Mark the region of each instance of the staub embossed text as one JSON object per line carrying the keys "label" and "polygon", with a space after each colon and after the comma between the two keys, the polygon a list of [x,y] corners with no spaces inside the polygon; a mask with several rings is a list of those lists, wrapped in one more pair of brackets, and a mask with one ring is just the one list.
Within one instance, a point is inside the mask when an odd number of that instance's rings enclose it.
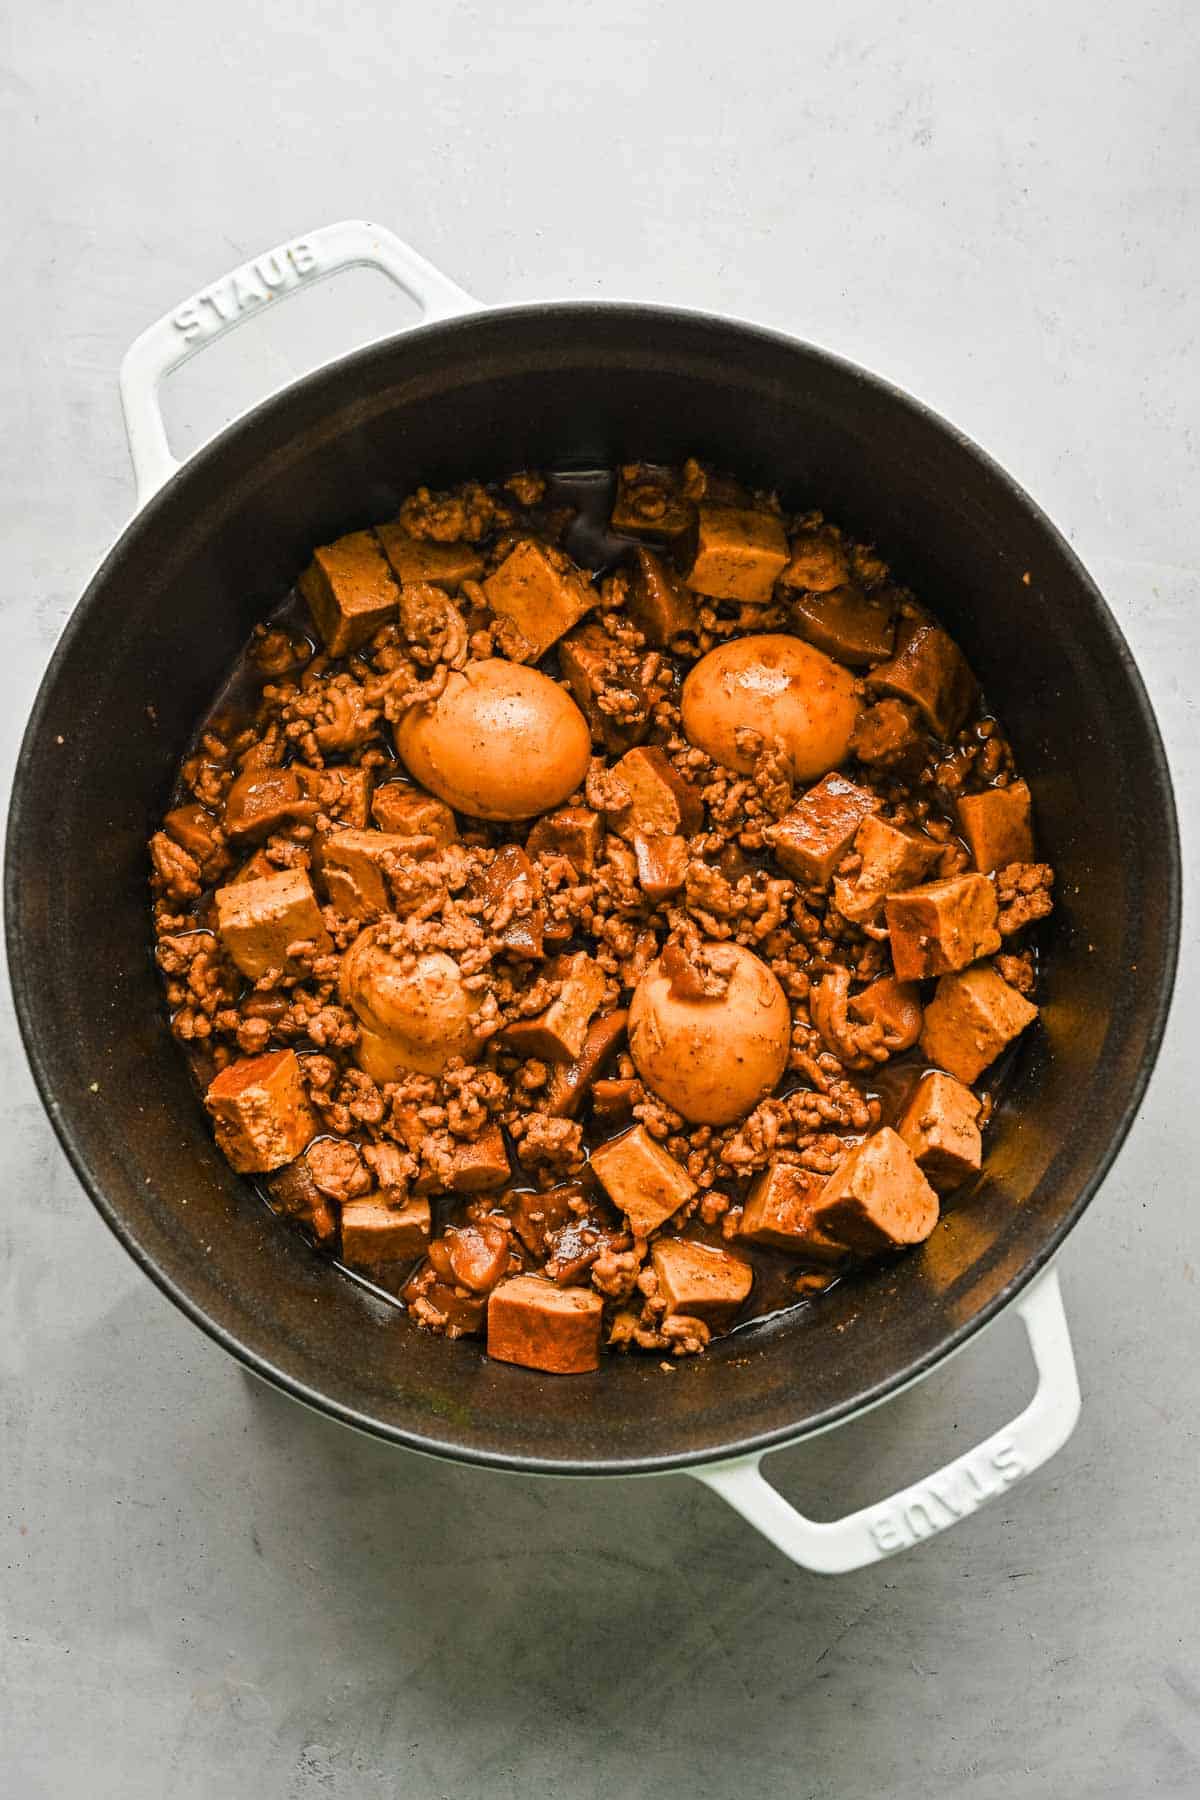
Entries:
{"label": "staub embossed text", "polygon": [[944,1479],[935,1478],[910,1491],[899,1500],[881,1507],[870,1520],[869,1531],[879,1550],[888,1555],[929,1537],[970,1513],[1026,1473],[1023,1458],[1011,1440],[1003,1439],[971,1458]]}
{"label": "staub embossed text", "polygon": [[187,341],[198,341],[213,335],[276,294],[295,287],[319,271],[320,264],[316,246],[308,239],[298,239],[256,258],[181,304],[171,315],[172,324]]}

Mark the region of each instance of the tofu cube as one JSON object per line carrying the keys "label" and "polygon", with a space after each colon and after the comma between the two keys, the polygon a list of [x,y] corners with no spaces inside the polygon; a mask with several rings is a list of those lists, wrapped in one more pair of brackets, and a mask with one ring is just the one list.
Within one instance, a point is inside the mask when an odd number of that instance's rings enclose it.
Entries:
{"label": "tofu cube", "polygon": [[676,638],[697,633],[699,627],[699,614],[694,600],[673,571],[651,550],[640,546],[635,553],[626,598],[626,614],[652,648],[666,648]]}
{"label": "tofu cube", "polygon": [[600,1296],[590,1288],[572,1287],[561,1288],[540,1276],[520,1275],[503,1282],[492,1291],[487,1306],[487,1354],[494,1359],[552,1374],[575,1374],[598,1369],[603,1303]]}
{"label": "tofu cube", "polygon": [[971,873],[952,877],[887,896],[884,906],[895,974],[900,981],[919,980],[964,968],[971,963],[1000,949],[996,888],[985,876]]}
{"label": "tofu cube", "polygon": [[562,855],[568,858],[580,873],[591,873],[604,836],[604,825],[600,814],[585,807],[564,807],[537,820],[526,841],[526,849],[531,856],[543,853]]}
{"label": "tofu cube", "polygon": [[649,837],[638,835],[634,839],[638,884],[650,900],[659,902],[680,891],[684,887],[689,858],[689,847],[686,839],[679,836],[659,836]]}
{"label": "tofu cube", "polygon": [[960,830],[971,852],[974,868],[985,875],[1015,862],[1026,863],[1034,859],[1031,795],[1027,783],[1022,780],[1003,788],[993,788],[979,794],[963,796],[958,800],[956,809]]}
{"label": "tofu cube", "polygon": [[667,1300],[667,1316],[685,1316],[697,1318],[715,1329],[730,1325],[751,1291],[754,1273],[746,1262],[729,1252],[697,1241],[679,1238],[661,1238],[655,1242],[652,1252],[653,1269],[658,1279],[659,1295]]}
{"label": "tofu cube", "polygon": [[848,1011],[852,1019],[863,1024],[878,1023],[882,1028],[889,1053],[895,1055],[913,1046],[919,1040],[923,1018],[919,987],[916,982],[902,982],[890,975],[880,977],[848,1000]]}
{"label": "tofu cube", "polygon": [[247,768],[234,779],[224,799],[222,822],[227,837],[239,842],[259,840],[286,829],[298,820],[311,818],[315,809],[301,782],[298,765],[284,768]]}
{"label": "tofu cube", "polygon": [[696,1193],[696,1185],[681,1164],[639,1126],[592,1152],[590,1167],[619,1211],[625,1215],[635,1236],[646,1238]]}
{"label": "tofu cube", "polygon": [[508,1185],[511,1178],[511,1168],[503,1133],[499,1125],[486,1127],[474,1140],[455,1141],[450,1168],[423,1172],[413,1184],[414,1192],[421,1195],[445,1191],[456,1194],[473,1194],[496,1191]]}
{"label": "tofu cube", "polygon": [[789,561],[781,576],[784,585],[816,594],[831,592],[848,583],[850,576],[849,559],[840,533],[834,527],[820,526],[800,532],[791,539]]}
{"label": "tofu cube", "polygon": [[830,657],[851,667],[860,667],[879,662],[891,656],[895,641],[894,605],[887,593],[868,595],[855,586],[848,584],[820,594],[803,593],[792,598],[791,613],[796,628],[810,643]]}
{"label": "tofu cube", "polygon": [[322,953],[332,948],[308,874],[304,869],[287,869],[258,880],[234,883],[216,891],[215,900],[218,932],[229,956],[243,974],[255,981],[272,969],[294,972],[296,965],[289,957],[289,948],[302,942],[314,944]]}
{"label": "tofu cube", "polygon": [[510,844],[501,847],[479,881],[478,890],[485,904],[484,920],[499,936],[505,952],[530,959],[542,958],[545,914],[540,902],[542,892],[541,879],[523,848]]}
{"label": "tofu cube", "polygon": [[[371,800],[371,817],[382,832],[408,838],[432,838],[432,850],[441,849],[458,840],[458,832],[454,814],[446,804],[407,782],[391,781],[376,789]],[[415,853],[410,845],[408,854]]]}
{"label": "tofu cube", "polygon": [[982,964],[941,977],[934,998],[925,1010],[921,1047],[928,1060],[966,1083],[973,1082],[1036,1017],[1039,1009],[1003,979],[989,963]]}
{"label": "tofu cube", "polygon": [[531,648],[531,659],[536,661],[598,602],[598,594],[565,554],[528,539],[520,541],[501,564],[482,584],[487,603],[495,615],[511,620]]}
{"label": "tofu cube", "polygon": [[920,881],[938,859],[944,847],[923,836],[915,835],[872,814],[861,822],[853,842],[853,848],[862,860],[859,870],[851,877],[834,880],[834,897],[837,908],[845,917],[859,924],[878,921],[885,898]]}
{"label": "tofu cube", "polygon": [[406,853],[409,840],[399,835],[375,830],[345,830],[332,833],[324,841],[320,852],[321,872],[330,902],[345,916],[367,920],[376,918],[390,907],[390,893],[386,877],[385,860],[389,855]]}
{"label": "tofu cube", "polygon": [[397,1206],[390,1206],[379,1193],[343,1203],[341,1210],[341,1240],[343,1261],[351,1265],[403,1262],[414,1260],[423,1254],[430,1237],[431,1221],[429,1201],[423,1198],[412,1198]]}
{"label": "tofu cube", "polygon": [[827,887],[838,864],[849,850],[865,817],[880,811],[882,803],[875,795],[838,774],[830,773],[806,792],[788,813],[765,833],[778,863],[785,872],[809,887]]}
{"label": "tofu cube", "polygon": [[831,1237],[815,1223],[814,1209],[825,1184],[825,1177],[792,1164],[774,1163],[755,1177],[746,1198],[738,1235],[749,1242],[788,1251],[807,1261],[835,1265],[845,1262],[849,1254],[846,1246]]}
{"label": "tofu cube", "polygon": [[400,590],[373,532],[368,530],[352,533],[316,550],[312,561],[297,583],[329,655],[342,656],[364,644],[381,625],[395,618]]}
{"label": "tofu cube", "polygon": [[775,582],[789,560],[788,544],[781,520],[774,514],[744,507],[704,503],[698,505],[694,556],[686,578],[688,586],[707,597],[762,605],[770,602]]}
{"label": "tofu cube", "polygon": [[867,674],[868,686],[916,705],[932,732],[943,740],[951,738],[963,724],[977,693],[976,681],[960,649],[948,635],[938,627],[924,621],[908,621],[901,627],[895,656]]}
{"label": "tofu cube", "polygon": [[298,1057],[288,1048],[233,1062],[218,1074],[205,1093],[205,1105],[213,1119],[217,1143],[233,1168],[242,1174],[274,1171],[298,1157],[320,1128],[307,1096]]}
{"label": "tofu cube", "polygon": [[[599,696],[608,684],[613,642],[599,623],[590,620],[569,633],[558,646],[560,667],[596,741],[611,754],[618,754],[643,738],[648,728],[648,719],[626,723],[600,708]],[[634,692],[639,701],[644,702],[644,694],[637,679],[622,675],[621,684]]]}
{"label": "tofu cube", "polygon": [[629,751],[617,761],[611,772],[628,792],[628,801],[608,815],[613,831],[630,841],[639,836],[693,836],[703,827],[704,811],[698,788],[679,775],[663,751],[656,747],[639,746]]}
{"label": "tofu cube", "polygon": [[586,952],[579,952],[564,959],[554,972],[563,982],[560,993],[547,1009],[532,1018],[511,1023],[501,1035],[505,1047],[526,1058],[536,1058],[556,1063],[573,1061],[580,1054],[590,1022],[605,998],[607,979],[599,966]]}
{"label": "tofu cube", "polygon": [[917,1165],[907,1145],[893,1129],[885,1126],[851,1151],[826,1184],[816,1204],[816,1221],[821,1229],[863,1256],[917,1244],[931,1235],[939,1216],[938,1197]]}
{"label": "tofu cube", "polygon": [[981,1170],[982,1142],[977,1120],[981,1105],[971,1090],[951,1075],[932,1070],[921,1079],[895,1127],[928,1180],[940,1194],[957,1187]]}
{"label": "tofu cube", "polygon": [[377,526],[375,534],[396,580],[403,585],[433,584],[453,593],[468,579],[477,580],[483,575],[486,560],[476,545],[465,543],[444,543],[411,537],[397,521]]}

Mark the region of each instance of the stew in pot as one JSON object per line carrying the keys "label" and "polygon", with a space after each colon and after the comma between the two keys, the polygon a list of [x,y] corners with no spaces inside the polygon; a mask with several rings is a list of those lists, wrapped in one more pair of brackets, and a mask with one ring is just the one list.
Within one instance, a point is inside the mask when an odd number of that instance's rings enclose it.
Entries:
{"label": "stew in pot", "polygon": [[173,1031],[189,1055],[221,1150],[312,1242],[439,1334],[481,1336],[489,1356],[550,1373],[596,1370],[604,1347],[672,1358],[701,1352],[714,1336],[815,1297],[855,1264],[905,1251],[929,1237],[948,1194],[968,1197],[1012,1047],[1037,1015],[1036,923],[1051,911],[1051,870],[1035,858],[1030,791],[959,647],[869,545],[692,460],[683,466],[537,474],[411,495],[395,518],[318,547],[287,601],[254,635],[181,766],[172,804],[150,844],[157,949]]}

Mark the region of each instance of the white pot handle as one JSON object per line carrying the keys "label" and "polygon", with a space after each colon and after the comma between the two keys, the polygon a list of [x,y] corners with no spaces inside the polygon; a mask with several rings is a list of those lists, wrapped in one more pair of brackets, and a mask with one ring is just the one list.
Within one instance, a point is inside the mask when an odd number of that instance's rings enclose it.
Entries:
{"label": "white pot handle", "polygon": [[876,1504],[834,1522],[817,1522],[797,1512],[760,1473],[761,1454],[687,1471],[718,1494],[797,1565],[822,1574],[846,1573],[886,1558],[952,1526],[1047,1461],[1068,1439],[1079,1417],[1081,1393],[1056,1271],[1049,1269],[1038,1278],[1016,1304],[1027,1330],[1038,1374],[1037,1392],[1025,1410],[1010,1424],[930,1476]]}
{"label": "white pot handle", "polygon": [[348,268],[369,267],[385,273],[419,305],[427,322],[479,310],[482,305],[386,228],[362,220],[347,220],[320,228],[256,257],[190,297],[146,329],[125,353],[120,372],[121,399],[141,507],[181,465],[171,454],[158,401],[158,387],[163,377],[272,301]]}

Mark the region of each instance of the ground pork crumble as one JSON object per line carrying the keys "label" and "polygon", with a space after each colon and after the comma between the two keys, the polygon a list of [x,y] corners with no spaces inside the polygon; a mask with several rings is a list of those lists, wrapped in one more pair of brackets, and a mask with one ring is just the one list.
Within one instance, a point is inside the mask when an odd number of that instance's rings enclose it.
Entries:
{"label": "ground pork crumble", "polygon": [[[172,805],[149,844],[157,953],[173,1033],[189,1053],[224,1153],[320,1245],[401,1301],[422,1327],[453,1337],[485,1333],[489,1355],[558,1373],[595,1367],[599,1346],[689,1357],[738,1322],[812,1298],[850,1265],[928,1236],[942,1195],[970,1180],[1009,1048],[1036,1012],[1037,926],[1052,910],[1053,870],[1035,859],[1027,788],[958,648],[876,554],[828,522],[690,461],[680,469],[628,464],[604,486],[602,515],[551,473],[411,494],[394,520],[321,548],[285,606],[255,631],[232,681],[181,764]],[[519,819],[487,819],[418,774],[424,724],[496,667],[551,681],[579,720],[583,752],[565,790]],[[840,749],[814,773],[786,719],[740,717],[723,736],[697,724],[683,686],[691,670],[762,644],[793,646],[835,671],[846,710]],[[706,1117],[654,1062],[636,1018],[739,1017],[748,979],[782,1009],[777,1062],[734,1117]],[[546,782],[565,756],[566,727],[545,746]],[[928,1225],[906,1236],[896,1223],[901,1200]]]}

